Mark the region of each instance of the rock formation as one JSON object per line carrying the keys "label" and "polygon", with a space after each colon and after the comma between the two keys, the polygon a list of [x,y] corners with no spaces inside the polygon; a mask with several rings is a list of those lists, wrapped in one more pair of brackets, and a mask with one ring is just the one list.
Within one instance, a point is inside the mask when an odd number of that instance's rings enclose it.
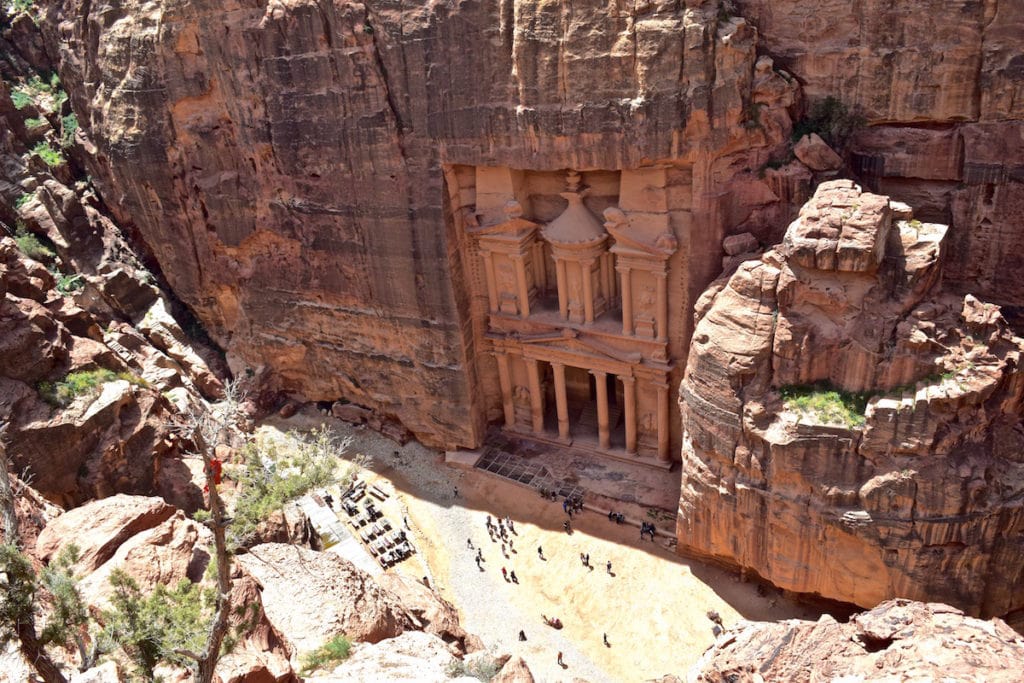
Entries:
{"label": "rock formation", "polygon": [[890,600],[841,624],[827,615],[815,622],[792,620],[772,623],[742,622],[727,630],[690,670],[687,680],[691,683],[751,683],[769,681],[800,683],[824,680],[888,681],[899,680],[931,681],[936,680],[979,681],[1009,683],[1020,680],[1021,663],[1024,659],[1024,639],[1000,620],[981,621],[945,604]]}
{"label": "rock formation", "polygon": [[1024,250],[1019,239],[1019,219],[1024,201],[1024,175],[1020,161],[1024,156],[1024,72],[1021,55],[1024,8],[1016,2],[927,0],[896,4],[874,1],[856,3],[828,0],[810,5],[799,0],[736,0],[735,8],[758,28],[763,47],[779,66],[798,76],[809,101],[834,98],[865,118],[866,125],[850,142],[850,165],[869,188],[914,206],[920,218],[950,224],[946,281],[960,293],[972,293],[999,304],[1021,306],[1024,284],[1016,275],[1024,264]]}
{"label": "rock formation", "polygon": [[[102,16],[81,0],[50,3],[43,30],[60,50],[60,72],[89,141],[97,147],[89,169],[120,221],[134,224],[150,245],[175,290],[225,349],[236,370],[251,366],[277,388],[311,400],[345,399],[399,420],[428,444],[477,446],[488,422],[501,416],[500,398],[480,386],[497,378],[493,357],[476,349],[466,277],[481,266],[460,251],[464,198],[461,179],[475,168],[513,169],[560,176],[569,167],[613,173],[649,167],[672,176],[667,204],[679,209],[670,229],[680,242],[681,279],[671,286],[683,312],[717,271],[721,238],[739,224],[752,231],[791,217],[811,178],[805,168],[758,171],[787,145],[798,84],[757,52],[757,33],[740,17],[723,18],[717,0],[619,8],[592,2],[553,6],[531,2],[406,7],[397,3],[330,3],[290,0],[261,8],[200,1],[147,3],[128,0]],[[689,334],[687,313],[673,351],[682,357]]]}
{"label": "rock formation", "polygon": [[1010,333],[995,306],[943,291],[941,284],[944,226],[915,221],[908,207],[863,191],[848,180],[823,183],[789,228],[782,244],[716,281],[698,302],[696,330],[680,395],[684,433],[682,488],[678,524],[679,547],[745,567],[785,589],[868,606],[893,596],[947,601],[974,615],[1002,615],[1024,606],[1021,494],[1024,490],[1021,413],[1024,379],[1019,361],[1024,342]]}

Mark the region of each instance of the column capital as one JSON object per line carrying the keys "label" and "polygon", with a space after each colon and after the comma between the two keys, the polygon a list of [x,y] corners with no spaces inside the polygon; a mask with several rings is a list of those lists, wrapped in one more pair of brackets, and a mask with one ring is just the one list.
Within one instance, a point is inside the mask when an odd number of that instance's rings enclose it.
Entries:
{"label": "column capital", "polygon": [[621,374],[616,376],[625,384],[634,385],[637,379],[631,375]]}
{"label": "column capital", "polygon": [[603,377],[607,376],[608,372],[606,371],[593,369],[589,369],[588,372],[596,377],[600,376]]}

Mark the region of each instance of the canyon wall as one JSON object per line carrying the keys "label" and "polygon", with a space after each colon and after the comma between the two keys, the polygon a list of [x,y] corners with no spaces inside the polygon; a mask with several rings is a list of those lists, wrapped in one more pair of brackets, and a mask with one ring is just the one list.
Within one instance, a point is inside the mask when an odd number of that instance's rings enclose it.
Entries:
{"label": "canyon wall", "polygon": [[1024,430],[1021,423],[1024,377],[1020,363],[1024,340],[1013,335],[996,306],[942,287],[946,226],[917,221],[909,208],[843,180],[823,183],[789,228],[782,244],[715,281],[697,305],[697,322],[680,397],[684,430],[682,488],[677,530],[681,547],[744,567],[785,589],[868,606],[894,596],[947,602],[978,616],[1006,615],[1024,607],[1024,508]]}
{"label": "canyon wall", "polygon": [[681,316],[719,268],[721,238],[743,222],[765,225],[792,210],[788,197],[809,184],[808,172],[757,174],[760,167],[788,141],[796,83],[758,55],[756,32],[741,18],[724,18],[716,1],[641,5],[535,2],[425,4],[286,1],[213,3],[209,0],[117,1],[99,6],[80,0],[50,3],[44,27],[61,52],[60,73],[95,151],[91,175],[120,220],[135,225],[151,246],[175,291],[196,313],[237,370],[253,367],[283,391],[314,400],[348,399],[398,419],[429,444],[478,445],[486,422],[500,416],[500,406],[482,399],[476,376],[494,372],[494,360],[475,350],[465,273],[458,249],[458,200],[445,175],[460,166],[552,171],[676,167],[685,169],[688,219],[678,230],[688,263]]}
{"label": "canyon wall", "polygon": [[764,49],[784,68],[797,75],[809,100],[834,97],[866,118],[868,124],[849,142],[850,166],[867,187],[914,206],[920,218],[950,224],[950,255],[945,278],[959,292],[970,292],[1011,308],[1015,316],[1024,296],[1024,281],[1016,275],[1024,265],[1019,223],[1024,207],[1024,9],[1022,3],[993,0],[927,0],[909,3],[828,1],[811,4],[796,0],[739,0],[735,6],[759,29]]}

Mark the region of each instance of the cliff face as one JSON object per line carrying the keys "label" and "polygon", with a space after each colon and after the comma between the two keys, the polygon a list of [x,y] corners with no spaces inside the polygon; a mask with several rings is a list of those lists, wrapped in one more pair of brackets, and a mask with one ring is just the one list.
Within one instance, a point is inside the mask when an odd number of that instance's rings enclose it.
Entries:
{"label": "cliff face", "polygon": [[1016,275],[1024,265],[1018,219],[1024,206],[1024,61],[1021,37],[1024,33],[1024,5],[994,0],[927,0],[910,3],[825,1],[811,5],[794,0],[739,0],[737,7],[759,29],[764,47],[777,64],[798,76],[809,100],[832,96],[864,115],[870,126],[860,131],[850,143],[851,166],[868,188],[913,205],[919,217],[950,224],[950,255],[945,278],[958,292],[972,292],[1004,305],[1021,306],[1024,284]]}
{"label": "cliff face", "polygon": [[[194,309],[235,366],[267,369],[278,387],[319,401],[344,397],[398,418],[428,443],[478,444],[490,408],[479,399],[466,289],[450,212],[461,205],[445,176],[456,164],[551,171],[569,168],[616,170],[660,163],[686,166],[694,236],[685,240],[693,277],[684,287],[697,294],[717,271],[720,238],[758,208],[767,217],[787,216],[791,182],[781,173],[760,180],[755,172],[788,137],[795,82],[756,57],[756,33],[741,19],[725,19],[714,1],[651,5],[543,2],[439,3],[411,6],[393,2],[337,3],[291,0],[249,4],[186,0],[146,3],[127,0],[102,5],[69,0],[51,3],[45,26],[61,51],[61,73],[96,150],[91,173],[122,220],[133,221],[152,247],[178,295]],[[743,172],[745,186],[729,184]]]}
{"label": "cliff face", "polygon": [[1024,382],[1019,362],[1024,341],[1010,333],[995,306],[943,290],[941,274],[946,226],[916,221],[907,206],[861,190],[848,180],[823,183],[787,231],[783,244],[714,283],[697,306],[698,321],[680,394],[684,429],[683,480],[678,527],[680,546],[746,567],[784,588],[868,606],[893,596],[946,601],[973,614],[1002,615],[1024,606],[1021,582],[1024,474],[1020,413]]}

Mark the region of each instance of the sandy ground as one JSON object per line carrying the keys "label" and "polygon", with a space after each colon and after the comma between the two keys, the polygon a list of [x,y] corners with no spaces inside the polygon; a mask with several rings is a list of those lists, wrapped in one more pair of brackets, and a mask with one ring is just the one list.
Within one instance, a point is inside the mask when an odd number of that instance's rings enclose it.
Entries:
{"label": "sandy ground", "polygon": [[[365,477],[395,490],[382,509],[395,522],[407,515],[419,555],[390,570],[428,578],[459,610],[465,629],[479,636],[491,650],[523,656],[538,681],[641,681],[669,674],[682,675],[714,640],[707,611],[716,610],[727,626],[739,619],[817,618],[819,611],[782,598],[771,590],[760,596],[753,584],[740,582],[736,575],[675,554],[658,542],[640,541],[637,527],[613,524],[603,515],[585,512],[572,518],[573,534],[564,533],[562,504],[545,500],[529,489],[478,471],[446,467],[441,454],[413,442],[402,447],[367,429],[358,429],[314,413],[304,413],[288,420],[270,419],[264,430],[307,429],[325,422],[340,433],[355,437],[348,456],[361,452],[374,458]],[[515,526],[511,552],[487,536],[485,517],[511,517]],[[560,617],[565,627],[559,632],[543,624],[541,614]],[[516,573],[518,584],[502,579],[501,567]],[[581,564],[580,553],[589,553],[592,570]],[[476,567],[476,549],[483,550],[483,570]],[[520,629],[528,636],[524,643],[517,638]],[[556,663],[560,650],[566,666]],[[543,547],[544,561],[538,556],[537,547]]]}

